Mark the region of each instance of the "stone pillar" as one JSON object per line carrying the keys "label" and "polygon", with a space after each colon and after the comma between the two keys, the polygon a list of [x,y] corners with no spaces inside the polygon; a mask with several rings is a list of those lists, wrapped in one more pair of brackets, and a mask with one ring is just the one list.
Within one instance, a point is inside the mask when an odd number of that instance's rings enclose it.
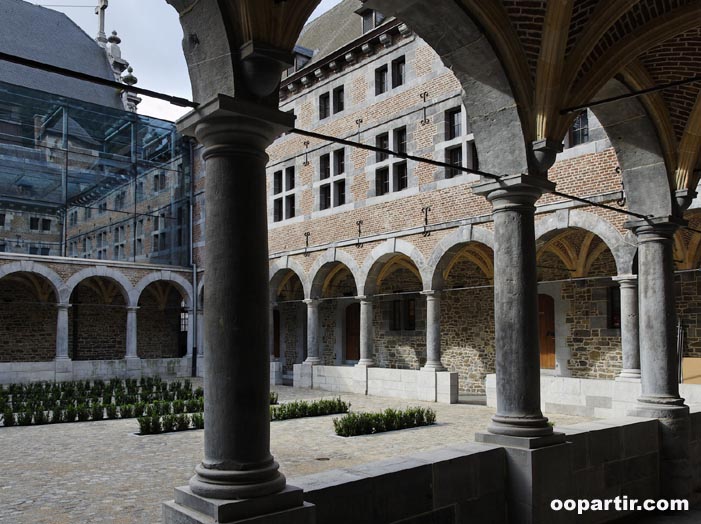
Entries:
{"label": "stone pillar", "polygon": [[619,282],[620,293],[621,341],[623,355],[622,370],[617,379],[627,381],[640,381],[641,376],[640,365],[639,330],[638,305],[638,284],[636,275],[619,275],[612,280]]}
{"label": "stone pillar", "polygon": [[[186,135],[193,132],[204,148],[202,156],[206,167],[207,251],[205,270],[208,282],[205,299],[207,310],[204,316],[207,350],[204,356],[205,419],[204,456],[189,484],[190,490],[176,490],[176,502],[201,509],[207,505],[207,499],[245,499],[263,497],[285,490],[286,482],[270,452],[268,319],[269,313],[266,180],[267,147],[279,133],[291,127],[294,118],[278,110],[219,95],[179,122]],[[188,502],[194,493],[199,502]],[[243,511],[246,504],[235,506]]]}
{"label": "stone pillar", "polygon": [[319,354],[319,350],[318,333],[319,329],[318,308],[319,303],[318,299],[305,299],[304,301],[307,305],[307,357],[304,363],[309,364],[321,364],[322,361]]}
{"label": "stone pillar", "polygon": [[127,331],[126,336],[126,358],[129,359],[133,358],[134,359],[138,358],[137,349],[137,312],[139,308],[134,306],[127,306],[127,320],[126,327]]}
{"label": "stone pillar", "polygon": [[510,437],[537,437],[550,436],[554,433],[540,409],[540,359],[538,331],[536,252],[534,225],[535,202],[544,193],[553,189],[555,185],[544,178],[526,175],[511,175],[475,186],[475,193],[484,195],[492,203],[493,211],[495,244],[494,248],[495,274],[494,280],[497,410],[488,429],[491,434]]}
{"label": "stone pillar", "polygon": [[641,389],[637,407],[630,411],[632,415],[661,418],[660,484],[662,497],[687,498],[692,490],[692,472],[689,458],[690,448],[690,424],[689,409],[679,395],[678,372],[678,358],[676,348],[676,317],[674,283],[673,236],[680,222],[671,217],[664,217],[628,223],[626,227],[633,229],[638,239],[638,270]]}
{"label": "stone pillar", "polygon": [[68,360],[69,358],[68,352],[69,344],[68,345],[69,337],[68,311],[71,306],[67,303],[57,304],[57,316],[56,339],[56,360]]}
{"label": "stone pillar", "polygon": [[440,301],[441,296],[439,291],[428,290],[421,293],[426,296],[426,309],[427,313],[426,326],[426,338],[427,360],[423,370],[445,371],[446,369],[441,362],[441,317],[440,312],[441,308]]}
{"label": "stone pillar", "polygon": [[186,357],[193,357],[193,349],[195,340],[193,336],[194,334],[194,324],[196,320],[193,309],[188,307],[186,310],[188,317],[187,333],[186,352]]}
{"label": "stone pillar", "polygon": [[360,357],[357,366],[374,366],[374,361],[373,357],[374,351],[374,339],[373,316],[373,304],[371,296],[358,296],[360,303],[360,331],[359,335]]}
{"label": "stone pillar", "polygon": [[268,322],[269,326],[268,325],[269,333],[268,331],[269,338],[268,345],[271,363],[278,359],[274,355],[275,340],[274,339],[275,335],[274,328],[274,309],[276,305],[276,302],[271,302],[269,308]]}
{"label": "stone pillar", "polygon": [[200,309],[197,313],[197,341],[198,355],[204,355],[204,312]]}

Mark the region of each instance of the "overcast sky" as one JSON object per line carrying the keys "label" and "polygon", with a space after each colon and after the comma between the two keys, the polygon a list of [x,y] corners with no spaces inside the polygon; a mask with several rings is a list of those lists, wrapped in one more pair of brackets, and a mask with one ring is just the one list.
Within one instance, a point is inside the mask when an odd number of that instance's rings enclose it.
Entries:
{"label": "overcast sky", "polygon": [[[182,32],[176,11],[163,0],[110,0],[106,15],[106,30],[107,36],[115,29],[122,40],[121,46],[123,58],[127,60],[134,69],[134,75],[139,79],[138,86],[164,93],[191,99],[191,89],[181,45]],[[96,36],[98,28],[98,17],[93,13],[98,0],[34,0],[30,2],[64,12],[92,37]],[[142,97],[143,101],[139,106],[139,113],[174,120],[189,111],[159,100]],[[340,2],[340,0],[322,0],[316,11],[312,15],[312,19]]]}

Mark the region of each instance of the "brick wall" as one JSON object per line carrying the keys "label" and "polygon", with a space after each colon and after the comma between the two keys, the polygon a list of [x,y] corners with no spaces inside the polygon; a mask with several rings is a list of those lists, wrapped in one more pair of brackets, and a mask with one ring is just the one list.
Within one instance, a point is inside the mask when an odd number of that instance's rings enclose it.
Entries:
{"label": "brick wall", "polygon": [[701,357],[701,323],[699,317],[701,310],[701,278],[697,272],[687,272],[675,274],[675,291],[677,298],[677,312],[679,320],[684,324],[686,340],[684,347],[684,356],[697,358]]}
{"label": "brick wall", "polygon": [[186,336],[186,332],[181,335],[180,326],[181,297],[179,292],[171,286],[163,303],[151,291],[153,284],[144,290],[139,301],[139,308],[137,312],[137,355],[141,358],[147,359],[166,358],[175,358],[183,355],[180,349],[180,338]]}
{"label": "brick wall", "polygon": [[0,362],[44,362],[54,360],[56,353],[56,330],[57,312],[53,295],[46,301],[37,298],[35,294],[30,291],[26,283],[12,280],[8,277],[0,280]]}

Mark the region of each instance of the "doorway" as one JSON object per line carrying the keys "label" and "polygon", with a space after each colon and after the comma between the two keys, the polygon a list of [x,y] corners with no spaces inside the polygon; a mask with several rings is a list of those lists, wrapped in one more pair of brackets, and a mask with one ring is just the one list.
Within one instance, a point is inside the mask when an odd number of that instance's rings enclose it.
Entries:
{"label": "doorway", "polygon": [[345,310],[345,361],[358,361],[360,357],[360,341],[359,337],[360,333],[360,304],[356,302],[347,306]]}
{"label": "doorway", "polygon": [[538,298],[539,338],[540,352],[540,367],[546,369],[555,369],[555,321],[554,300],[551,296],[539,293]]}

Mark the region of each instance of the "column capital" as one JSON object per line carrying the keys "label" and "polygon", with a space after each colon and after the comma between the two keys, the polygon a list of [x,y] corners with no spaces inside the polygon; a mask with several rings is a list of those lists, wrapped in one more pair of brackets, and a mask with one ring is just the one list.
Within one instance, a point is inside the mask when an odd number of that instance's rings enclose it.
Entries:
{"label": "column capital", "polygon": [[555,183],[549,181],[547,178],[524,174],[518,174],[504,176],[498,180],[491,180],[483,182],[472,187],[475,194],[485,196],[493,205],[495,210],[516,205],[533,205],[542,194],[550,192],[555,189]]}
{"label": "column capital", "polygon": [[620,287],[624,287],[637,286],[638,275],[633,274],[626,274],[622,275],[617,275],[612,277],[612,281],[618,282]]}
{"label": "column capital", "polygon": [[372,301],[374,297],[373,295],[359,295],[355,297],[355,299],[361,302],[372,302]]}
{"label": "column capital", "polygon": [[126,306],[127,313],[128,312],[135,312],[139,310],[141,308],[138,306]]}
{"label": "column capital", "polygon": [[637,237],[639,243],[645,242],[656,241],[670,240],[678,228],[687,224],[687,221],[673,216],[664,216],[624,222],[624,228],[632,230]]}
{"label": "column capital", "polygon": [[274,140],[278,135],[294,126],[294,116],[271,107],[258,104],[251,101],[220,94],[179,120],[177,124],[178,130],[185,135],[196,137],[199,142],[206,147],[202,157],[237,154],[260,155]]}
{"label": "column capital", "polygon": [[54,305],[56,305],[57,309],[63,310],[67,310],[72,307],[72,304],[68,303],[58,303]]}
{"label": "column capital", "polygon": [[318,305],[319,299],[317,298],[306,298],[302,301],[309,306],[313,306]]}
{"label": "column capital", "polygon": [[420,294],[426,296],[427,299],[434,298],[432,299],[437,299],[441,297],[442,291],[443,290],[424,290],[420,292]]}

